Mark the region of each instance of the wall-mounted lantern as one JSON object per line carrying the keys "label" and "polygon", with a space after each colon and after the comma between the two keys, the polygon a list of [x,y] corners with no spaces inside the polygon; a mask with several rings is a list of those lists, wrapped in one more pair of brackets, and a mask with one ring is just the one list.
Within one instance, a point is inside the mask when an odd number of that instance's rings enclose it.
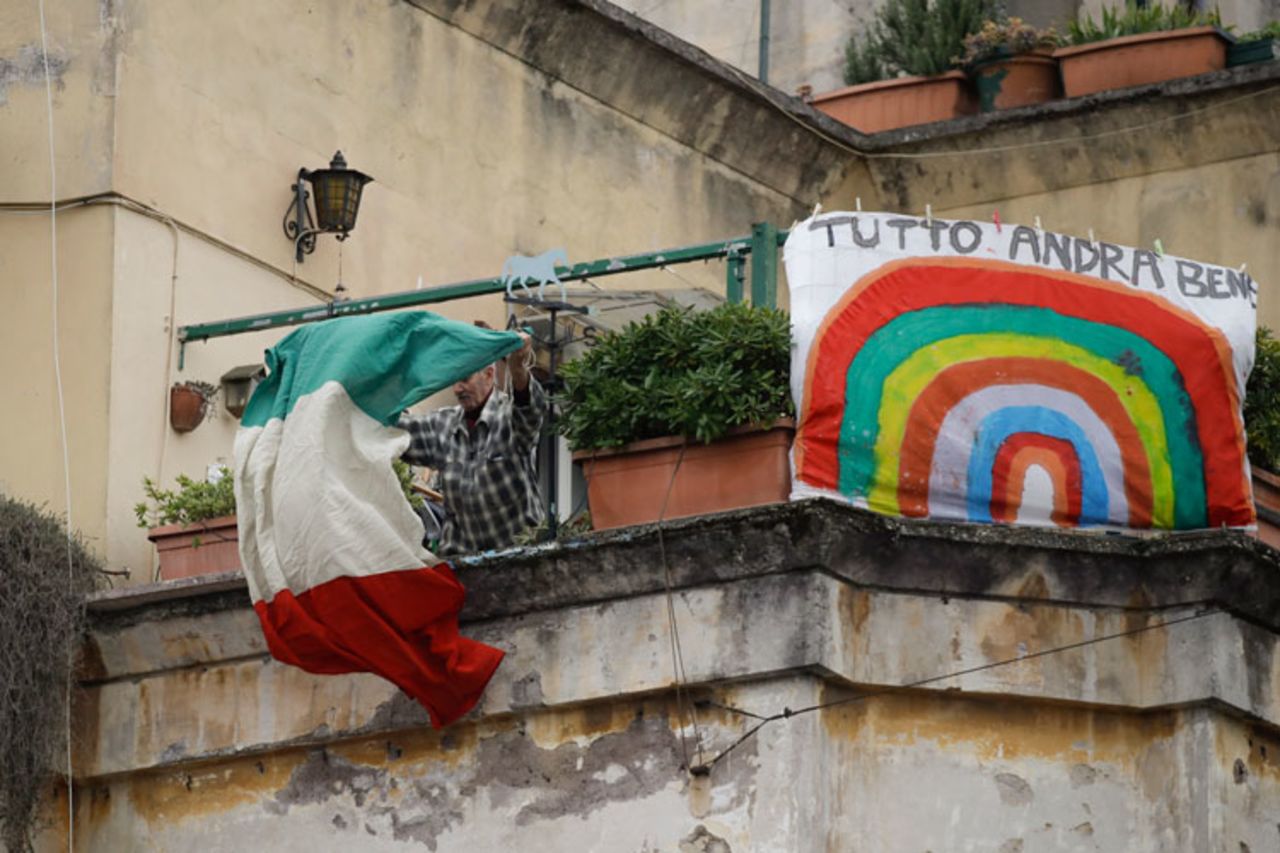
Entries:
{"label": "wall-mounted lantern", "polygon": [[[345,240],[354,227],[364,185],[374,180],[369,176],[348,167],[342,154],[339,150],[334,156],[328,168],[314,171],[300,168],[297,180],[292,186],[294,197],[284,216],[283,226],[286,236],[295,243],[297,261],[302,262],[305,254],[314,252],[316,235],[320,233],[335,233],[339,241]],[[315,198],[313,215],[308,200],[311,195],[304,186],[304,181],[310,182]]]}
{"label": "wall-mounted lantern", "polygon": [[239,365],[223,374],[220,380],[224,404],[229,413],[237,418],[241,417],[256,386],[267,375],[263,364]]}

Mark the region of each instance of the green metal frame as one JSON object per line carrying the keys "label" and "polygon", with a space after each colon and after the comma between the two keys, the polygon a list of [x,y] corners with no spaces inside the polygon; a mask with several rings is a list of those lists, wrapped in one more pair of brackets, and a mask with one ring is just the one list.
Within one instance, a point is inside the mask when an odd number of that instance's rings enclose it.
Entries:
{"label": "green metal frame", "polygon": [[[750,236],[641,254],[601,259],[557,268],[559,278],[566,282],[721,258],[727,261],[726,288],[728,301],[741,302],[744,296],[746,256],[751,255],[751,299],[753,304],[776,306],[778,249],[785,241],[788,232],[778,230],[770,223],[756,223]],[[487,278],[298,309],[291,309],[200,324],[181,326],[176,332],[180,343],[179,366],[182,370],[186,343],[301,324],[337,317],[399,309],[506,291],[501,278]]]}

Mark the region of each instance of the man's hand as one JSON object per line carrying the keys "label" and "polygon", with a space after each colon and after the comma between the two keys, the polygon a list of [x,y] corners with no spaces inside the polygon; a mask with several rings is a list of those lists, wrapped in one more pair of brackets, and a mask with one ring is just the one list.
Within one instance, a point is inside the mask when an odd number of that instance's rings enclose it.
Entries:
{"label": "man's hand", "polygon": [[527,366],[532,360],[532,338],[528,333],[518,332],[522,340],[522,345],[520,349],[510,354],[506,358],[507,367],[510,374],[513,390],[522,392],[528,389],[530,373]]}

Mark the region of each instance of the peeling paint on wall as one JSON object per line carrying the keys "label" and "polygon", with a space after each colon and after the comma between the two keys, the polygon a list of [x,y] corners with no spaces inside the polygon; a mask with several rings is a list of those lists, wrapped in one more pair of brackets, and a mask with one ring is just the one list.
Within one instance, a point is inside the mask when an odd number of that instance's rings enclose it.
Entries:
{"label": "peeling paint on wall", "polygon": [[[14,86],[45,86],[45,56],[37,42],[20,47],[12,56],[0,56],[0,106],[8,103],[8,90]],[[69,58],[55,50],[48,54],[48,70],[56,88],[60,91],[66,87],[63,78],[69,64]]]}

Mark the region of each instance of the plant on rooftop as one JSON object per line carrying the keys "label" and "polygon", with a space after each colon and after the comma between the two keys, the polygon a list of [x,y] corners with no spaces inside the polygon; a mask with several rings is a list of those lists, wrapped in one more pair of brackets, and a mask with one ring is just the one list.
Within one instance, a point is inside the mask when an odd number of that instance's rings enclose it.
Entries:
{"label": "plant on rooftop", "polygon": [[851,37],[846,47],[845,82],[851,85],[876,81],[903,75],[934,75],[948,71],[962,52],[965,37],[980,30],[984,21],[994,16],[994,4],[989,0],[887,0],[866,32]]}
{"label": "plant on rooftop", "polygon": [[1014,16],[985,21],[981,29],[964,39],[964,52],[956,61],[966,68],[975,85],[983,112],[1042,103],[1057,97],[1059,91],[1058,66],[1051,54],[1059,38],[1053,29],[1039,29]]}
{"label": "plant on rooftop", "polygon": [[235,502],[232,473],[227,467],[221,466],[220,475],[214,482],[194,480],[186,475],[177,475],[177,489],[162,489],[149,477],[143,478],[143,489],[147,500],[136,504],[134,510],[138,527],[151,528],[167,525],[188,525],[235,513]]}
{"label": "plant on rooftop", "polygon": [[733,426],[768,423],[793,413],[789,385],[790,331],[788,315],[776,309],[751,307],[745,304],[725,304],[705,312],[672,305],[619,332],[602,335],[583,356],[564,366],[563,416],[557,425],[574,449],[610,448],[658,436],[681,435],[706,444],[722,436]]}
{"label": "plant on rooftop", "polygon": [[1207,26],[1221,27],[1220,15],[1216,7],[1211,13],[1176,5],[1167,7],[1158,3],[1153,5],[1139,5],[1135,2],[1128,2],[1122,8],[1104,7],[1098,20],[1087,14],[1072,21],[1069,25],[1066,42],[1072,46],[1132,35]]}
{"label": "plant on rooftop", "polygon": [[671,306],[617,333],[604,335],[587,353],[565,367],[564,417],[559,427],[574,448],[587,484],[592,527],[601,529],[786,500],[790,485],[787,455],[793,423],[785,419],[793,413],[789,389],[790,325],[786,314],[775,309],[726,304],[705,312]]}
{"label": "plant on rooftop", "polygon": [[1275,472],[1280,472],[1280,343],[1267,328],[1261,327],[1257,330],[1255,363],[1249,378],[1244,406],[1244,417],[1247,434],[1249,459],[1253,465]]}
{"label": "plant on rooftop", "polygon": [[1241,34],[1235,38],[1238,43],[1244,43],[1268,39],[1280,39],[1280,21],[1272,21],[1260,29]]}
{"label": "plant on rooftop", "polygon": [[1100,21],[1086,15],[1070,24],[1066,46],[1058,49],[1054,55],[1059,61],[1066,97],[1087,95],[1102,91],[1150,84],[1217,71],[1227,67],[1227,54],[1231,39],[1222,29],[1217,11],[1202,12],[1177,5],[1167,7],[1162,5],[1140,6],[1132,1],[1122,8],[1104,7]]}
{"label": "plant on rooftop", "polygon": [[32,505],[0,495],[0,771],[0,847],[12,851],[30,850],[38,803],[49,781],[65,762],[67,689],[85,626],[85,598],[102,574],[101,566],[77,533],[69,541],[61,520]]}
{"label": "plant on rooftop", "polygon": [[1227,66],[1230,67],[1258,62],[1272,61],[1280,58],[1280,21],[1274,21],[1262,28],[1237,36],[1235,44],[1228,47]]}
{"label": "plant on rooftop", "polygon": [[1039,29],[1017,17],[1005,17],[983,22],[981,29],[966,36],[963,41],[963,50],[957,64],[969,66],[999,57],[1023,54],[1039,50],[1048,50],[1057,46],[1059,38],[1055,28]]}

